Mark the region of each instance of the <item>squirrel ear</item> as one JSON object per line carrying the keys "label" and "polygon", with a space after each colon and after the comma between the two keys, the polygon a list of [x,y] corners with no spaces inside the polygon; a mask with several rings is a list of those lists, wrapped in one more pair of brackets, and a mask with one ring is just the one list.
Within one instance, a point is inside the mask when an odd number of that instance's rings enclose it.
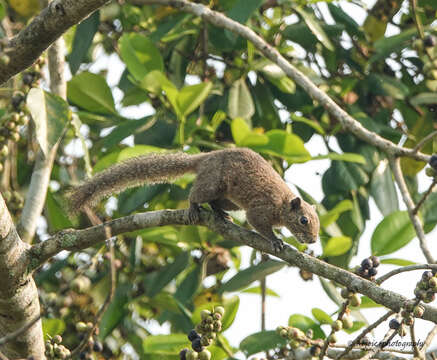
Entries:
{"label": "squirrel ear", "polygon": [[291,205],[291,209],[294,210],[298,210],[301,206],[301,198],[299,197],[297,197],[292,199],[290,205]]}

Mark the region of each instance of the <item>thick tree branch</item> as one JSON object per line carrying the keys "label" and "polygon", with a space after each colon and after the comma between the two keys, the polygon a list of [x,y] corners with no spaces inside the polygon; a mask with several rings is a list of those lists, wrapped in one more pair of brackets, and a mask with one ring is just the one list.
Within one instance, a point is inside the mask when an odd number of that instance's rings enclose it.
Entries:
{"label": "thick tree branch", "polygon": [[422,251],[428,263],[434,263],[435,261],[427,245],[425,235],[421,221],[418,215],[414,213],[415,205],[412,199],[404,179],[401,168],[400,164],[400,160],[397,156],[396,158],[389,158],[390,163],[394,176],[396,182],[398,186],[404,201],[407,207],[408,213],[417,235],[420,245]]}
{"label": "thick tree branch", "polygon": [[109,1],[107,0],[55,0],[37,16],[33,19],[31,23],[16,36],[12,38],[6,46],[4,50],[10,59],[7,65],[0,64],[0,85],[5,82],[13,76],[27,68],[59,37],[72,26],[78,23]]}
{"label": "thick tree branch", "polygon": [[365,128],[338,105],[325,92],[321,90],[309,79],[301,72],[291,64],[273,47],[267,43],[251,29],[233,20],[218,12],[211,10],[204,5],[183,0],[130,0],[130,3],[140,5],[166,5],[174,7],[181,11],[191,13],[218,27],[227,29],[252,42],[255,47],[267,58],[279,66],[284,72],[289,77],[302,87],[311,97],[325,107],[329,113],[339,121],[344,129],[351,132],[357,137],[391,155],[396,156],[404,156],[427,162],[429,161],[430,156],[416,151],[412,149],[399,146],[384,138]]}
{"label": "thick tree branch", "polygon": [[[40,309],[37,290],[32,277],[27,271],[27,257],[28,245],[21,241],[14,227],[11,216],[1,195],[0,196],[0,319],[0,337],[4,337],[20,329],[40,314]],[[32,355],[36,359],[43,359],[44,347],[41,322],[37,321],[23,331],[20,336],[12,339],[8,342],[0,345],[0,349],[9,359],[26,358]]]}
{"label": "thick tree branch", "polygon": [[[412,301],[394,292],[380,288],[379,286],[350,272],[322,261],[288,246],[280,253],[276,254],[271,244],[258,234],[221,219],[208,212],[203,210],[200,217],[200,221],[194,225],[203,225],[226,238],[247,245],[260,251],[276,256],[290,264],[336,282],[354,291],[366,295],[373,300],[396,312]],[[48,259],[64,250],[77,251],[94,245],[106,239],[105,227],[109,227],[113,236],[146,228],[169,225],[188,225],[187,210],[163,210],[135,214],[110,221],[100,225],[80,230],[69,229],[60,232],[43,242],[32,246],[27,253],[28,271],[33,271]],[[423,319],[431,321],[437,324],[437,309],[425,304]]]}

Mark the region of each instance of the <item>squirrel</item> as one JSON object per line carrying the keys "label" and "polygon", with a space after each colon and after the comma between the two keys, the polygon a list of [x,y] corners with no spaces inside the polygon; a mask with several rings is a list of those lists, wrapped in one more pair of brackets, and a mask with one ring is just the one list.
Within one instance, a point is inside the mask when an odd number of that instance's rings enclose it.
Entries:
{"label": "squirrel", "polygon": [[200,204],[208,203],[216,214],[229,220],[229,216],[225,211],[245,209],[247,222],[263,237],[271,243],[276,253],[283,249],[283,243],[274,233],[272,228],[283,226],[289,229],[300,242],[313,243],[317,240],[319,231],[319,220],[314,207],[293,193],[280,176],[262,156],[247,148],[218,150],[191,155],[183,153],[153,154],[132,158],[104,170],[82,184],[73,188],[69,195],[71,209],[74,214],[87,206],[93,206],[101,199],[115,193],[118,193],[128,188],[144,184],[167,183],[186,173],[196,173],[196,178],[190,191],[188,217],[190,223],[196,223],[199,217]]}

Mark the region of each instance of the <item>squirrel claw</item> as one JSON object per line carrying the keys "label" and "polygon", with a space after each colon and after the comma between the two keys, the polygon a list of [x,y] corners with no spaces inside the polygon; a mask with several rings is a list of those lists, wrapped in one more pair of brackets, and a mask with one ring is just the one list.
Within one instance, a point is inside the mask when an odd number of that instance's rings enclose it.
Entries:
{"label": "squirrel claw", "polygon": [[231,216],[221,209],[214,209],[214,214],[224,220],[231,222],[233,222],[233,220]]}
{"label": "squirrel claw", "polygon": [[277,239],[272,239],[272,244],[275,253],[279,253],[284,249],[284,245],[283,240],[275,238]]}
{"label": "squirrel claw", "polygon": [[200,207],[198,204],[192,203],[191,203],[189,208],[188,211],[188,220],[189,224],[193,224],[193,225],[198,223],[200,219]]}

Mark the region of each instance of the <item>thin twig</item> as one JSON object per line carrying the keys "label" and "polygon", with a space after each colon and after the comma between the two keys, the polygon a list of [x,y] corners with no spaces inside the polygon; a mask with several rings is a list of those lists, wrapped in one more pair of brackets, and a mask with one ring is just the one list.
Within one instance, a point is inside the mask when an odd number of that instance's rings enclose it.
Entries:
{"label": "thin twig", "polygon": [[420,356],[420,351],[417,345],[416,340],[414,325],[414,324],[410,326],[410,334],[414,356],[416,357]]}
{"label": "thin twig", "polygon": [[[390,329],[386,334],[384,338],[379,344],[380,345],[373,348],[373,349],[369,351],[366,355],[361,358],[361,360],[368,360],[372,358],[378,353],[382,350],[383,350],[385,346],[389,344],[393,338],[397,335],[398,331],[394,329]],[[400,316],[396,317],[399,318],[399,317]]]}
{"label": "thin twig", "polygon": [[420,245],[422,251],[428,263],[434,263],[435,261],[426,243],[425,235],[421,221],[419,217],[413,213],[415,206],[404,179],[400,165],[400,161],[399,157],[394,158],[390,156],[389,160],[394,176],[396,182],[398,186],[404,201],[407,207],[408,213],[417,235]]}
{"label": "thin twig", "polygon": [[437,334],[437,325],[435,325],[431,331],[428,334],[421,349],[422,352],[425,352],[430,345],[432,341]]}
{"label": "thin twig", "polygon": [[395,313],[394,311],[390,310],[384,315],[373,323],[367,327],[349,344],[343,352],[338,355],[337,360],[339,360],[350,352],[365,336]]}
{"label": "thin twig", "polygon": [[413,214],[416,215],[418,212],[420,208],[428,197],[433,191],[435,186],[437,183],[437,176],[435,176],[431,184],[426,192],[422,197],[413,210]]}
{"label": "thin twig", "polygon": [[393,276],[397,275],[404,272],[427,269],[433,270],[437,270],[437,264],[419,264],[415,265],[410,265],[395,269],[387,273],[375,280],[375,283],[379,285]]}
{"label": "thin twig", "polygon": [[[335,332],[333,328],[331,328],[331,330],[330,334],[325,340],[319,356],[319,359],[321,360],[325,357],[329,344],[329,339]],[[350,301],[349,299],[344,302],[343,303],[340,311],[337,317],[337,320],[341,320],[341,319],[345,313],[347,308],[348,308]]]}
{"label": "thin twig", "polygon": [[416,152],[420,151],[425,144],[434,137],[437,136],[437,130],[432,132],[419,141],[414,148],[413,151]]}
{"label": "thin twig", "polygon": [[[107,246],[109,251],[110,257],[110,276],[111,284],[109,293],[94,319],[92,328],[88,330],[87,334],[84,338],[80,343],[71,353],[72,358],[84,350],[87,345],[89,340],[94,333],[102,318],[113,298],[115,293],[116,283],[116,272],[114,260],[114,251],[113,242],[115,238],[111,236],[111,230],[109,226],[105,226],[105,231],[107,239]],[[87,207],[86,206],[85,211],[91,220],[95,223],[103,224],[102,222],[94,212]]]}

